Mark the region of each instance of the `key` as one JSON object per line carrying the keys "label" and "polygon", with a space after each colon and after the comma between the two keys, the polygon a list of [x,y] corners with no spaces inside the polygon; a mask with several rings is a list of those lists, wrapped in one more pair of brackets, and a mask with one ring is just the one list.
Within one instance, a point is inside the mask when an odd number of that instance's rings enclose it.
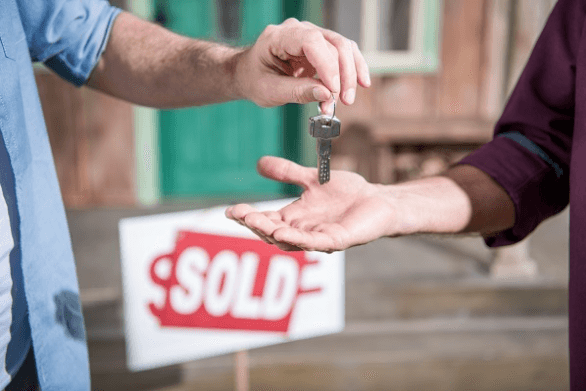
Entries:
{"label": "key", "polygon": [[327,183],[330,179],[331,138],[332,139],[339,136],[341,123],[339,119],[333,115],[332,116],[326,115],[320,115],[309,118],[309,132],[312,137],[316,138],[316,146],[318,162],[317,163],[319,184]]}

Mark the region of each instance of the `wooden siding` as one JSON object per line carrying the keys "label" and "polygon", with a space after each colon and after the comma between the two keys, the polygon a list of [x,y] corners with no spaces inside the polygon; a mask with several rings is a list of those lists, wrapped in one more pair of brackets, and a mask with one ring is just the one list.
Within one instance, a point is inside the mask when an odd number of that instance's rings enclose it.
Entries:
{"label": "wooden siding", "polygon": [[[491,139],[494,124],[501,112],[504,104],[524,65],[554,3],[550,0],[443,0],[440,34],[440,68],[434,74],[397,74],[375,75],[370,90],[359,89],[355,107],[340,106],[336,114],[342,121],[342,136],[333,143],[332,167],[357,171],[372,181],[387,183],[410,178],[424,173],[433,174]],[[427,160],[434,161],[435,171],[423,169]],[[367,145],[363,149],[351,145],[358,139]],[[412,174],[401,175],[402,170]]]}
{"label": "wooden siding", "polygon": [[36,78],[63,198],[66,207],[119,206],[136,204],[135,187],[135,158],[132,116],[132,105],[84,87],[80,89],[73,86],[46,70],[37,70]]}

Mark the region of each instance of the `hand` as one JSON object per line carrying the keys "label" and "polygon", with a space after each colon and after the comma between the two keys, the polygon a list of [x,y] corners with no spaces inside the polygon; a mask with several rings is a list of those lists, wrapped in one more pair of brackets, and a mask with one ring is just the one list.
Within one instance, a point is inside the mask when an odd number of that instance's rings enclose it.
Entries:
{"label": "hand", "polygon": [[282,182],[295,184],[303,187],[304,191],[299,199],[278,211],[259,212],[247,204],[234,205],[226,210],[226,216],[249,228],[266,242],[274,244],[284,250],[314,250],[328,252],[341,250],[368,242],[397,231],[394,225],[396,218],[392,199],[382,186],[369,183],[358,174],[341,171],[331,171],[331,181],[323,185],[318,184],[316,169],[303,167],[285,159],[274,157],[264,157],[259,160],[257,170],[265,177]]}
{"label": "hand", "polygon": [[263,107],[279,106],[288,103],[308,103],[314,101],[322,102],[322,112],[331,113],[332,94],[339,96],[342,102],[348,105],[354,103],[357,83],[366,88],[370,83],[368,67],[355,42],[345,38],[338,33],[292,18],[279,25],[271,25],[266,28],[253,46],[240,54],[237,60],[235,79],[242,96]]}

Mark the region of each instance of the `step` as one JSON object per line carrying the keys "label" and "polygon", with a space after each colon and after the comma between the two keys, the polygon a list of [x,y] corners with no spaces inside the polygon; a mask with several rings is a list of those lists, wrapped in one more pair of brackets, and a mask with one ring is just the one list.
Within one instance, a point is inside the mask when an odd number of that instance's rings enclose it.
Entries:
{"label": "step", "polygon": [[[362,367],[375,372],[393,373],[398,365],[407,373],[417,372],[421,367],[418,363],[424,362],[436,368],[430,373],[446,372],[443,376],[456,376],[455,371],[471,372],[468,362],[484,362],[496,371],[506,374],[506,367],[522,367],[526,376],[543,374],[546,379],[556,375],[563,380],[567,369],[567,316],[495,316],[473,317],[461,311],[457,316],[449,317],[372,320],[347,320],[347,325],[342,333],[256,349],[250,352],[252,373],[264,382],[268,373],[278,373],[285,378],[290,371],[304,373],[300,381],[315,377],[316,368],[338,378],[340,369],[352,368],[353,374]],[[126,369],[124,336],[122,330],[120,302],[105,302],[85,309],[88,334],[91,371],[95,384],[107,384],[103,389],[119,390],[110,381],[116,378],[116,384],[137,384],[166,385],[177,384],[181,377],[180,366],[173,366],[144,372],[132,373]],[[192,380],[203,379],[223,384],[231,381],[232,356],[226,355],[185,364],[185,377]],[[450,300],[456,300],[462,296],[461,291],[478,289],[479,283],[451,287],[460,293]],[[535,292],[530,283],[522,286],[528,292]],[[312,389],[310,384],[300,383],[301,389]],[[323,383],[316,384],[315,389],[328,389]],[[434,299],[433,288],[431,283],[428,298]],[[484,372],[477,368],[474,376],[484,376]],[[519,284],[510,284],[509,289],[519,290]],[[482,288],[488,291],[492,284],[486,283]],[[207,390],[208,385],[202,383],[197,386]],[[524,366],[524,362],[531,362],[528,368]],[[423,301],[419,300],[416,305],[422,305]],[[537,383],[544,386],[549,383]]]}
{"label": "step", "polygon": [[[567,286],[563,283],[541,279],[523,282],[494,281],[487,278],[474,278],[459,280],[447,280],[401,281],[385,278],[353,278],[346,282],[345,301],[346,321],[350,322],[458,317],[517,316],[563,316],[568,314]],[[121,335],[123,329],[121,301],[116,299],[84,306],[84,314],[89,340],[116,338]]]}
{"label": "step", "polygon": [[[567,321],[565,317],[511,318],[421,320],[407,321],[365,322],[350,324],[339,334],[283,344],[249,351],[251,390],[279,389],[328,390],[509,390],[568,390]],[[201,389],[213,391],[233,388],[233,355],[226,355],[184,364],[184,385],[164,389],[170,391]]]}
{"label": "step", "polygon": [[[540,280],[521,283],[496,282],[488,279],[475,279],[444,281],[397,282],[390,279],[353,279],[346,284],[346,322],[348,326],[342,335],[298,342],[287,346],[304,350],[304,344],[313,344],[316,340],[325,345],[330,339],[341,346],[351,345],[356,325],[373,325],[378,327],[394,325],[389,335],[363,332],[360,343],[370,350],[384,348],[386,343],[396,346],[395,336],[400,327],[410,327],[427,322],[439,322],[457,331],[461,321],[467,327],[482,325],[510,325],[508,319],[567,319],[567,288],[562,284]],[[84,313],[90,347],[91,368],[93,373],[107,373],[125,366],[125,354],[121,303],[118,299],[84,305]]]}
{"label": "step", "polygon": [[566,284],[542,279],[523,282],[514,282],[496,281],[486,278],[475,278],[448,280],[400,281],[396,279],[370,277],[349,279],[346,283],[346,318],[347,322],[356,321],[448,317],[525,316],[559,316],[568,314],[568,292]]}

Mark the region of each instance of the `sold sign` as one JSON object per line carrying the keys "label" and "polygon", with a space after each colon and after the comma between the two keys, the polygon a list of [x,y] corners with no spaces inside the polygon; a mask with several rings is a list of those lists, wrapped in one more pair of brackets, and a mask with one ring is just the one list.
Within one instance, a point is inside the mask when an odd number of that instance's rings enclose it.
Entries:
{"label": "sold sign", "polygon": [[[144,370],[249,349],[340,332],[344,326],[344,253],[285,252],[260,240],[246,228],[226,218],[224,214],[226,206],[209,209],[128,218],[119,221],[124,304],[124,325],[128,367],[132,370]],[[290,199],[264,202],[253,205],[259,210],[277,210],[294,201]]]}
{"label": "sold sign", "polygon": [[161,309],[154,303],[149,303],[150,312],[159,319],[161,326],[287,332],[294,307],[299,295],[319,292],[321,288],[301,289],[300,282],[305,268],[317,262],[307,260],[304,252],[287,253],[258,240],[221,236],[180,230],[173,251],[155,258],[150,266],[150,277],[154,283],[164,288],[166,292],[165,304]]}

